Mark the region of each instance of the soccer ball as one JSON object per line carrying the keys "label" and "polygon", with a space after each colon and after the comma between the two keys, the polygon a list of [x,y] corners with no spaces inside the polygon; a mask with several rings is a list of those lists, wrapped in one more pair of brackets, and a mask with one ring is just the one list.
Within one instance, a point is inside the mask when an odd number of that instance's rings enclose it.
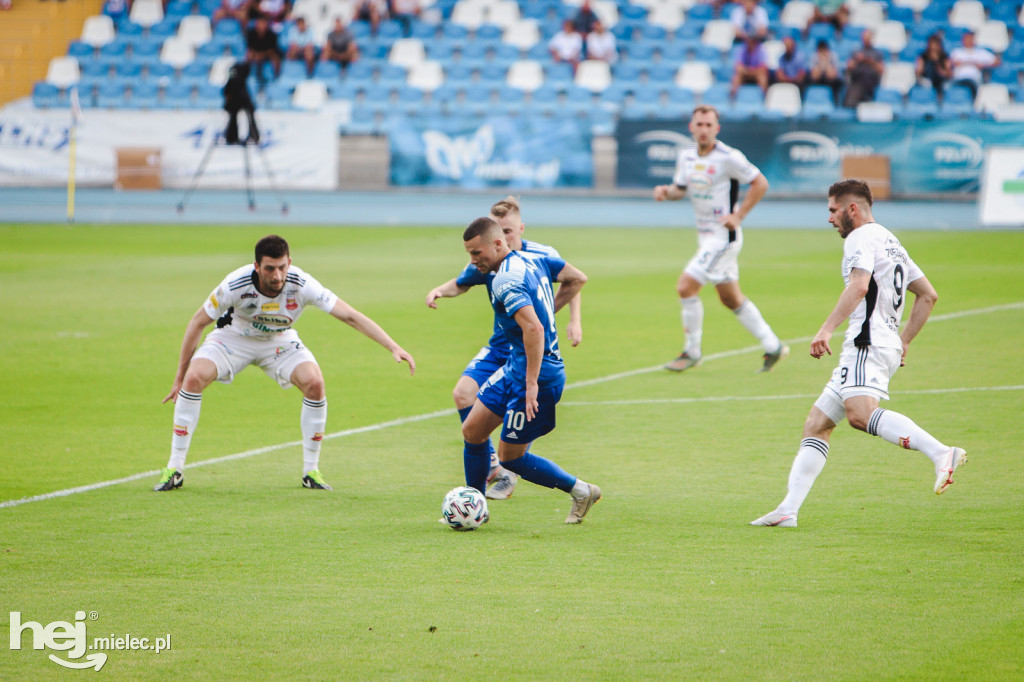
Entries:
{"label": "soccer ball", "polygon": [[467,531],[476,529],[489,520],[489,516],[486,497],[478,490],[471,487],[461,486],[453,489],[446,494],[442,506],[442,512],[443,518],[450,528],[459,531]]}

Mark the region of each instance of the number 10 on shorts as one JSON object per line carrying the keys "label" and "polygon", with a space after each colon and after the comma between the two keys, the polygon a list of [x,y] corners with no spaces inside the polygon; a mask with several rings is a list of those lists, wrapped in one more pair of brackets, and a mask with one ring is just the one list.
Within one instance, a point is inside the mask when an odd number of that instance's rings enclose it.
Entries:
{"label": "number 10 on shorts", "polygon": [[514,430],[521,430],[525,427],[526,416],[524,411],[516,411],[509,409],[506,413],[505,423],[507,429]]}

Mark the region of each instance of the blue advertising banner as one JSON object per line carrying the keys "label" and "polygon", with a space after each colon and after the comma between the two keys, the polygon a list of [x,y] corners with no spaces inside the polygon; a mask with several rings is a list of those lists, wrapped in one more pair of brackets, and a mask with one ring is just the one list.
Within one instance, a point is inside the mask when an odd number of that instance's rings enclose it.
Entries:
{"label": "blue advertising banner", "polygon": [[391,158],[391,184],[399,186],[429,186],[473,188],[503,187],[520,189],[562,187],[588,187],[593,185],[593,165],[589,129],[572,120],[496,117],[484,119],[419,119],[397,116],[389,127]]}
{"label": "blue advertising banner", "polygon": [[[768,177],[773,193],[819,195],[840,176],[842,157],[880,154],[890,158],[892,193],[896,196],[979,192],[984,148],[992,144],[1024,146],[1024,126],[1018,123],[1000,123],[989,121],[950,120],[943,121],[894,122],[890,124],[822,121],[748,122],[725,122],[718,138],[741,151]],[[618,187],[649,187],[671,181],[678,146],[689,142],[686,122],[672,121],[621,121],[618,127]]]}

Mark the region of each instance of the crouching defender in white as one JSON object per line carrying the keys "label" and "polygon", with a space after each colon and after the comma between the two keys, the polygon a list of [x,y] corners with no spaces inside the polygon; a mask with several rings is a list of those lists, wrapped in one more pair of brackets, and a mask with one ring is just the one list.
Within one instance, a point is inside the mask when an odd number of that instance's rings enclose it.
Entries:
{"label": "crouching defender in white", "polygon": [[[859,180],[843,180],[829,187],[829,221],[845,241],[842,273],[846,286],[835,307],[810,344],[810,355],[816,359],[831,353],[829,339],[844,319],[850,319],[838,367],[808,416],[804,426],[803,438],[789,476],[788,493],[777,509],[756,520],[751,525],[797,527],[797,515],[814,482],[826,463],[831,432],[846,417],[851,426],[904,448],[920,451],[933,462],[935,473],[934,493],[941,494],[952,484],[955,469],[967,461],[964,449],[943,444],[906,416],[879,407],[879,399],[888,399],[888,382],[898,368],[904,365],[908,346],[925,324],[937,299],[936,291],[895,236],[871,217],[872,196],[868,186]],[[900,332],[900,326],[907,290],[915,296],[909,320]]]}
{"label": "crouching defender in white", "polygon": [[[162,402],[174,401],[173,433],[170,459],[153,491],[172,490],[182,486],[185,460],[199,417],[203,390],[215,380],[230,384],[236,375],[250,364],[260,367],[284,389],[294,385],[303,393],[300,421],[303,446],[303,487],[331,491],[317,468],[327,417],[327,405],[323,375],[313,355],[304,345],[292,326],[307,305],[312,305],[346,323],[389,350],[396,362],[408,362],[411,374],[416,370],[413,357],[392,340],[378,324],[346,303],[312,277],[291,264],[288,243],[280,236],[270,235],[260,240],[255,246],[255,263],[241,267],[228,275],[206,300],[188,323],[180,351],[178,367],[171,390]],[[196,351],[201,334],[215,319],[218,324]]]}

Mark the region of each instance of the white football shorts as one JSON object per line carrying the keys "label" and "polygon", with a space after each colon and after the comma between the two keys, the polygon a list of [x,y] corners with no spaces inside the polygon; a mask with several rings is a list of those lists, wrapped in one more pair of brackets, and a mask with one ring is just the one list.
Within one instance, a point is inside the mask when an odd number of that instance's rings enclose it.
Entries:
{"label": "white football shorts", "polygon": [[242,336],[226,329],[215,329],[209,333],[193,357],[208,359],[216,365],[218,374],[217,380],[223,383],[231,383],[237,374],[250,365],[256,365],[285,389],[291,387],[290,378],[298,365],[304,362],[316,362],[315,357],[302,343],[296,331],[291,329],[268,339]]}
{"label": "white football shorts", "polygon": [[900,366],[903,349],[870,347],[860,348],[844,344],[838,364],[815,405],[836,424],[840,423],[845,416],[844,402],[848,399],[857,396],[871,396],[881,400],[889,400],[888,386],[890,380]]}
{"label": "white football shorts", "polygon": [[710,283],[717,285],[722,283],[738,281],[739,277],[738,262],[738,256],[742,247],[742,241],[724,243],[716,241],[700,245],[697,252],[683,270],[702,285]]}

